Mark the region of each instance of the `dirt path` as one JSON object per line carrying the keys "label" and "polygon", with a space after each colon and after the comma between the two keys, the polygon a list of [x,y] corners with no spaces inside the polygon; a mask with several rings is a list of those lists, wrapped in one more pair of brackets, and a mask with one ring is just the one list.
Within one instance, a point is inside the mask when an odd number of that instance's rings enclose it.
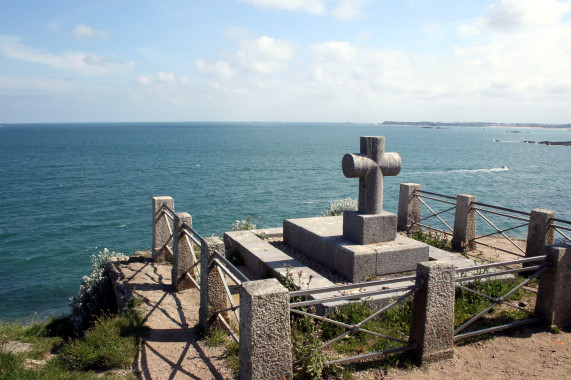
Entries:
{"label": "dirt path", "polygon": [[145,300],[144,304],[140,307],[146,315],[146,323],[150,330],[149,336],[145,340],[133,366],[141,379],[150,380],[203,379],[230,379],[234,377],[225,363],[224,348],[211,348],[199,340],[198,313],[200,296],[197,289],[191,289],[176,293],[171,292],[171,266],[158,264],[142,259],[127,263],[117,263],[115,267],[126,297],[132,294]]}
{"label": "dirt path", "polygon": [[[115,264],[117,274],[124,288],[125,296],[133,294],[146,300],[141,307],[147,317],[147,325],[152,329],[132,367],[142,379],[230,379],[234,377],[224,360],[224,348],[210,348],[200,341],[197,327],[199,303],[199,292],[194,288],[174,294],[170,288],[171,266],[159,265],[140,258],[129,263]],[[552,334],[539,327],[528,327],[510,336],[499,336],[494,339],[471,344],[456,346],[453,359],[419,368],[393,368],[388,371],[378,368],[364,370],[354,373],[354,379],[402,379],[406,380],[421,379],[503,379],[518,378],[563,379],[571,377],[571,332]],[[497,251],[476,250],[469,255],[481,261],[509,259]]]}

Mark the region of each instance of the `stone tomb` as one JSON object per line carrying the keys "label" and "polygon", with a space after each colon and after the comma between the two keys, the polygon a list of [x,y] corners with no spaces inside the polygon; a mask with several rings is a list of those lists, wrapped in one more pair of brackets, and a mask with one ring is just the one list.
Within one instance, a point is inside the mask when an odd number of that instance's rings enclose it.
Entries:
{"label": "stone tomb", "polygon": [[382,209],[383,177],[399,175],[401,165],[401,158],[397,153],[385,152],[385,137],[366,136],[361,138],[359,154],[348,154],[343,157],[342,164],[343,172],[346,177],[359,178],[359,205],[357,211],[348,211],[342,216],[295,219],[285,220],[283,224],[283,237],[286,244],[321,264],[335,271],[351,282],[362,281],[371,276],[415,270],[418,262],[429,261],[429,246],[425,244],[397,234],[397,216]]}

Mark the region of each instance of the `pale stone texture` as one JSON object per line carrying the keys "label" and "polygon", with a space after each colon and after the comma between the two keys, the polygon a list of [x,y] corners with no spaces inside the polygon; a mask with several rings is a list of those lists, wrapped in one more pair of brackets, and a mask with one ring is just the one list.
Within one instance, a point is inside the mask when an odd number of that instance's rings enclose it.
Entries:
{"label": "pale stone texture", "polygon": [[457,198],[453,233],[452,244],[452,248],[457,251],[462,251],[466,249],[472,249],[473,243],[468,243],[476,237],[476,212],[472,207],[474,202],[476,202],[476,196],[465,194],[458,194]]}
{"label": "pale stone texture", "polygon": [[418,263],[417,271],[417,284],[421,284],[422,288],[417,291],[414,296],[410,334],[410,342],[416,344],[415,355],[421,364],[452,358],[454,353],[453,348],[454,323],[455,269],[452,264],[434,261]]}
{"label": "pale stone texture", "polygon": [[262,280],[243,283],[240,292],[240,338],[239,361],[239,379],[293,379],[292,362],[292,350],[289,308],[289,297],[288,290],[275,279]]}
{"label": "pale stone texture", "polygon": [[230,302],[224,289],[224,285],[220,271],[216,265],[212,265],[215,250],[224,255],[224,243],[220,238],[216,237],[205,238],[201,249],[201,264],[200,299],[199,320],[202,327],[207,332],[215,321],[216,317],[217,311],[226,308],[230,307]]}
{"label": "pale stone texture", "polygon": [[[176,213],[174,219],[173,254],[173,261],[171,278],[173,287],[175,291],[180,291],[193,286],[190,280],[186,276],[186,274],[195,262],[193,244],[194,244],[185,234],[183,230],[183,224],[185,223],[192,227],[192,216],[184,211],[183,213]],[[193,270],[193,275],[196,275],[197,270]]]}
{"label": "pale stone texture", "polygon": [[414,192],[422,189],[421,184],[411,183],[401,183],[400,185],[398,209],[398,220],[397,227],[399,231],[414,232],[422,229],[417,223],[420,223],[421,217],[421,203],[419,198],[413,194]]}
{"label": "pale stone texture", "polygon": [[343,215],[343,236],[346,238],[359,244],[370,244],[391,241],[396,238],[397,224],[397,215],[386,211],[382,211],[378,214],[366,214],[362,215],[355,211],[345,211]]}
{"label": "pale stone texture", "polygon": [[565,244],[545,247],[548,266],[545,272],[541,273],[535,312],[544,316],[548,325],[556,325],[562,327],[571,324],[571,245]]}
{"label": "pale stone texture", "polygon": [[555,213],[551,210],[539,209],[535,209],[531,211],[530,220],[528,227],[527,241],[526,246],[526,256],[529,257],[541,255],[544,253],[544,248],[546,245],[550,245],[554,243],[554,233],[553,228],[550,228],[550,220],[555,217]]}
{"label": "pale stone texture", "polygon": [[166,196],[152,197],[153,217],[153,232],[152,255],[153,260],[158,261],[164,260],[169,253],[166,247],[170,248],[172,251],[172,245],[171,232],[169,228],[169,223],[171,223],[167,216],[162,211],[163,205],[165,205],[174,211],[174,201],[172,197]]}

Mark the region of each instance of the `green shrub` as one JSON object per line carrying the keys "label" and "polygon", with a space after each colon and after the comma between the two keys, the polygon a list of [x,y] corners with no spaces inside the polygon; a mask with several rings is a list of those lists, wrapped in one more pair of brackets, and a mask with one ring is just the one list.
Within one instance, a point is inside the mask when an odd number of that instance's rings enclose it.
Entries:
{"label": "green shrub", "polygon": [[450,240],[447,238],[446,234],[438,232],[432,231],[425,232],[421,230],[413,232],[410,236],[411,238],[416,240],[421,241],[431,246],[444,250],[448,251],[452,251],[452,246]]}
{"label": "green shrub", "polygon": [[106,248],[97,255],[91,255],[92,264],[89,276],[83,276],[78,293],[75,297],[70,298],[71,314],[71,321],[77,335],[81,336],[86,329],[95,321],[98,315],[111,312],[116,311],[116,306],[112,286],[108,278],[105,274],[105,265],[114,258],[121,255],[114,252],[110,252]]}
{"label": "green shrub", "polygon": [[358,208],[358,200],[351,198],[347,198],[345,199],[332,201],[328,210],[323,213],[323,216],[335,216],[342,215],[344,211],[357,210]]}

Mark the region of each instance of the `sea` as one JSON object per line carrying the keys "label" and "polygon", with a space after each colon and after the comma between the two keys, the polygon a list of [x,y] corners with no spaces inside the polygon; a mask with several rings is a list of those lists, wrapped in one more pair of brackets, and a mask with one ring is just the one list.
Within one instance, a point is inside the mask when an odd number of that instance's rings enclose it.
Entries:
{"label": "sea", "polygon": [[191,213],[195,230],[204,236],[219,235],[250,214],[260,227],[279,227],[284,219],[319,216],[328,208],[331,201],[358,196],[358,179],[343,177],[341,159],[345,153],[359,153],[359,136],[386,136],[386,151],[398,152],[403,159],[400,175],[384,179],[384,209],[397,213],[399,183],[417,182],[427,191],[453,196],[461,193],[477,195],[478,201],[527,212],[535,208],[552,209],[558,218],[571,221],[571,147],[533,144],[520,141],[570,141],[571,134],[569,130],[483,127],[424,128],[419,126],[341,123],[258,123],[169,122],[156,123],[3,124],[0,128],[0,320],[44,317],[69,313],[69,298],[76,294],[82,277],[88,274],[91,264],[90,257],[106,248],[129,255],[138,250],[150,249],[152,241],[152,196],[174,197],[175,211]]}

